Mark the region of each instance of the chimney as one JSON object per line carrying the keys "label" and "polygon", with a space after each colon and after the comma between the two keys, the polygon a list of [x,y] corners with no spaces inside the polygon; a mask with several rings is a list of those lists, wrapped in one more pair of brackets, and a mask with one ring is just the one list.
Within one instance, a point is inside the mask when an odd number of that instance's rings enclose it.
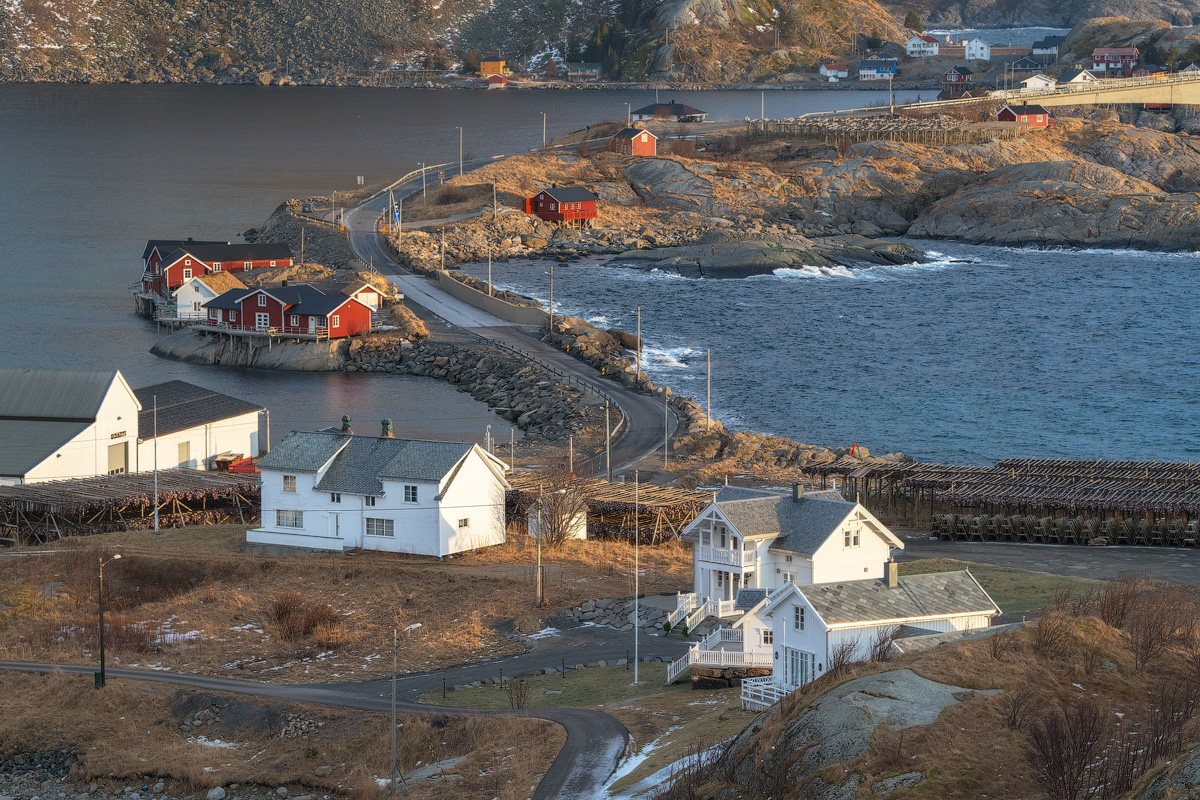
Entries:
{"label": "chimney", "polygon": [[341,434],[353,435],[351,424],[351,417],[345,414],[342,418]]}
{"label": "chimney", "polygon": [[797,482],[792,484],[792,498],[793,502],[798,502],[803,498],[805,490],[801,483]]}
{"label": "chimney", "polygon": [[889,561],[885,563],[885,586],[890,589],[897,588],[898,584],[898,564],[894,561]]}
{"label": "chimney", "polygon": [[386,418],[381,421],[381,438],[394,438],[393,428],[393,424],[391,420]]}
{"label": "chimney", "polygon": [[191,244],[194,240],[193,237],[188,237],[187,239],[187,243]]}

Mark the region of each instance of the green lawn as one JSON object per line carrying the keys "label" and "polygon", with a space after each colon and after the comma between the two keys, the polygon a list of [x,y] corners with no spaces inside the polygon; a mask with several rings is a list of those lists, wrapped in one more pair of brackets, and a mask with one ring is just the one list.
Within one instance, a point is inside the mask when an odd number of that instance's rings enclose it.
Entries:
{"label": "green lawn", "polygon": [[[526,684],[526,708],[575,707],[597,707],[653,695],[680,694],[685,695],[691,693],[690,680],[683,680],[669,687],[665,685],[667,665],[663,663],[639,664],[639,683],[634,687],[632,664],[627,672],[625,666],[602,667],[567,671],[565,680],[561,673],[523,678]],[[509,692],[495,684],[448,693],[444,701],[440,692],[422,696],[421,702],[471,708],[496,709],[511,709]],[[512,681],[506,677],[506,685]]]}
{"label": "green lawn", "polygon": [[948,559],[927,559],[900,563],[899,574],[908,575],[968,569],[1005,613],[1025,613],[1042,607],[1052,600],[1055,593],[1073,585],[1077,591],[1085,592],[1103,586],[1105,582],[1097,580],[1062,576],[1022,569]]}

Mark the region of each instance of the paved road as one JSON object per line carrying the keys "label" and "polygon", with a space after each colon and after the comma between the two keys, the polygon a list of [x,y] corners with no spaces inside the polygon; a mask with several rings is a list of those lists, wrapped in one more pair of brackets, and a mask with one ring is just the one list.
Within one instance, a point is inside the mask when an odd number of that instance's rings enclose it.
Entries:
{"label": "paved road", "polygon": [[[530,653],[441,670],[401,676],[397,681],[397,708],[402,713],[460,716],[499,716],[512,715],[548,720],[564,727],[568,739],[532,796],[537,800],[557,798],[596,798],[624,755],[630,740],[628,731],[613,716],[596,710],[567,708],[498,712],[429,705],[414,701],[417,696],[439,690],[444,677],[450,685],[499,676],[500,669],[510,675],[559,666],[564,659],[569,664],[624,658],[626,648],[632,646],[632,635],[607,628],[563,625],[562,635],[536,639]],[[193,688],[379,712],[391,711],[390,679],[363,682],[314,685],[284,685],[139,669],[109,668],[107,677],[181,685]],[[0,670],[47,673],[57,670],[77,675],[91,675],[96,667],[88,665],[61,665],[33,662],[0,662]],[[642,655],[676,657],[688,648],[683,640],[672,637],[642,637]]]}
{"label": "paved road", "polygon": [[[531,335],[524,330],[460,300],[443,291],[435,281],[411,274],[392,259],[379,242],[375,227],[376,220],[388,202],[385,194],[347,212],[345,218],[351,245],[360,258],[371,264],[397,285],[408,301],[420,305],[452,325],[460,327],[487,339],[497,340],[535,359],[551,365],[559,371],[599,386],[615,401],[626,421],[626,427],[612,445],[612,465],[614,472],[629,469],[664,447],[664,434],[668,431],[673,435],[679,425],[674,409],[665,415],[662,402],[597,374],[595,369]],[[604,475],[604,457],[602,453],[592,457],[581,470],[580,474]],[[420,186],[420,179],[416,178],[393,189],[397,197],[403,197]]]}
{"label": "paved road", "polygon": [[933,541],[923,537],[905,538],[905,549],[897,560],[904,561],[929,558],[953,558],[967,561],[1014,567],[1062,575],[1111,580],[1127,575],[1143,573],[1151,577],[1200,586],[1200,550],[1186,548],[1116,547],[1091,547],[1070,545]]}

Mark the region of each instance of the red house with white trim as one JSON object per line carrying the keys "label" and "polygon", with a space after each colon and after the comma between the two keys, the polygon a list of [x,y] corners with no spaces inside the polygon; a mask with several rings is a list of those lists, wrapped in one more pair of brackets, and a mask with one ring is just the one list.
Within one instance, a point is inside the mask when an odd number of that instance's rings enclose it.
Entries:
{"label": "red house with white trim", "polygon": [[586,225],[586,221],[597,217],[597,196],[583,187],[560,187],[552,186],[525,200],[525,212],[533,214],[546,221],[571,224]]}
{"label": "red house with white trim", "polygon": [[1137,65],[1140,53],[1136,47],[1116,47],[1112,48],[1095,48],[1093,52],[1093,65],[1092,69],[1098,71],[1103,70],[1106,75],[1130,69]]}
{"label": "red house with white trim", "polygon": [[369,332],[372,326],[371,309],[355,298],[341,293],[325,293],[313,286],[301,285],[232,290],[204,303],[208,320],[200,326],[234,334],[238,333],[319,339],[341,338]]}
{"label": "red house with white trim", "polygon": [[249,270],[291,266],[294,262],[290,248],[282,244],[241,244],[192,242],[172,248],[158,244],[147,247],[142,285],[144,293],[166,296],[192,277],[217,272],[237,273]]}
{"label": "red house with white trim", "polygon": [[997,122],[1014,122],[1027,125],[1032,128],[1045,128],[1049,126],[1051,121],[1048,111],[1040,105],[1024,105],[1020,106],[1005,106],[996,114]]}
{"label": "red house with white trim", "polygon": [[610,152],[635,156],[656,156],[657,137],[651,131],[629,127],[616,133],[610,140],[608,148]]}

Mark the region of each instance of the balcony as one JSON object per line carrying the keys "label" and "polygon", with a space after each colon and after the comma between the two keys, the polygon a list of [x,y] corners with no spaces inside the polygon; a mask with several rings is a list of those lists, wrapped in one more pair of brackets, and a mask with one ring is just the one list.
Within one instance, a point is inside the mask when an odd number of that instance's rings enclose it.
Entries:
{"label": "balcony", "polygon": [[696,558],[701,561],[735,567],[751,566],[757,563],[757,550],[731,549],[701,545],[696,548]]}

